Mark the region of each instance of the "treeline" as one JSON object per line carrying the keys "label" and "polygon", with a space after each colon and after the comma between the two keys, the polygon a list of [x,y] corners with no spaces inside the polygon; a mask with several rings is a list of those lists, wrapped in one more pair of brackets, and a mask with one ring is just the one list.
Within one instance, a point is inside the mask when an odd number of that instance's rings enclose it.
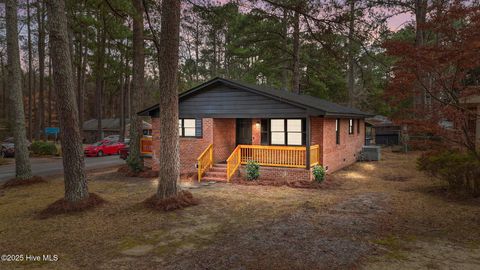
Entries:
{"label": "treeline", "polygon": [[[388,28],[388,20],[394,14],[408,13],[415,19],[416,6],[408,1],[347,1],[343,2],[311,1],[232,1],[222,4],[210,1],[186,1],[182,3],[179,70],[179,92],[213,77],[218,76],[272,86],[278,88],[312,95],[377,113],[388,114],[389,110],[382,98],[384,88],[389,78],[391,60],[385,56],[382,44],[395,34]],[[131,95],[133,60],[132,39],[134,6],[130,0],[86,0],[82,1],[66,1],[69,40],[77,96],[80,125],[87,119],[118,118],[125,119],[131,114],[132,106]],[[51,65],[45,0],[21,0],[19,4],[19,36],[21,52],[22,77],[28,137],[32,139],[39,139],[45,126],[58,126],[55,96],[52,92]],[[144,19],[145,87],[142,91],[139,107],[150,105],[158,99],[159,68],[154,39],[160,32],[160,5],[158,1],[144,0],[146,15]],[[4,74],[2,80],[2,118],[8,117]],[[0,54],[3,72],[6,59],[4,49]],[[415,21],[409,35],[411,39],[415,39]],[[4,31],[0,35],[1,46],[5,47]],[[101,130],[100,120],[97,128]]]}

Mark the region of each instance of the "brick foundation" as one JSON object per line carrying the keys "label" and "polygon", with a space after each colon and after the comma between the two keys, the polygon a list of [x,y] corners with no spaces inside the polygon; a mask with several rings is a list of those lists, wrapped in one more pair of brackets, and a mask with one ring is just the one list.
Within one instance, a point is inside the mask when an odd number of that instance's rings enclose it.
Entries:
{"label": "brick foundation", "polygon": [[[311,170],[308,170],[300,168],[290,168],[274,167],[260,166],[259,172],[260,174],[259,180],[273,180],[286,181],[284,180],[291,181],[310,180],[314,179],[312,175]],[[247,166],[243,165],[239,168],[238,177],[246,178],[246,167]]]}

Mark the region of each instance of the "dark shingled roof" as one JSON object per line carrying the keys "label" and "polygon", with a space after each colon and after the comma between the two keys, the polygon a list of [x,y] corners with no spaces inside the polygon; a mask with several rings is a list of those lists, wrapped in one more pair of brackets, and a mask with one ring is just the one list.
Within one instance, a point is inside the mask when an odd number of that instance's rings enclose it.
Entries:
{"label": "dark shingled roof", "polygon": [[[235,87],[267,96],[302,107],[317,110],[323,112],[322,114],[328,116],[340,116],[369,117],[374,115],[372,114],[364,112],[357,109],[341,105],[308,95],[298,94],[291,92],[248,83],[242,82],[217,77],[215,78],[179,94],[179,99],[181,100],[190,95],[211,85],[220,82]],[[138,113],[141,115],[148,115],[149,111],[157,110],[159,105],[156,104]]]}

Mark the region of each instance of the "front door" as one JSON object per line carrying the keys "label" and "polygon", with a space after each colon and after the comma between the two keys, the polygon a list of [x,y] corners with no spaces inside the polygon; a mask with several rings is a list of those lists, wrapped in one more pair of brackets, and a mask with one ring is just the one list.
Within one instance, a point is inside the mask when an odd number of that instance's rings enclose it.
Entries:
{"label": "front door", "polygon": [[241,144],[250,145],[252,144],[252,119],[237,119],[236,122],[236,143],[237,145]]}

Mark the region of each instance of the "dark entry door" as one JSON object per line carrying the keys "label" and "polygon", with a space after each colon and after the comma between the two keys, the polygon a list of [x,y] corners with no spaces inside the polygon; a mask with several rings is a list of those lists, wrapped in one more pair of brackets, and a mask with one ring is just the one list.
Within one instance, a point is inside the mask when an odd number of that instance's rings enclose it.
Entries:
{"label": "dark entry door", "polygon": [[237,119],[236,122],[236,144],[246,144],[248,145],[252,144],[252,119]]}

